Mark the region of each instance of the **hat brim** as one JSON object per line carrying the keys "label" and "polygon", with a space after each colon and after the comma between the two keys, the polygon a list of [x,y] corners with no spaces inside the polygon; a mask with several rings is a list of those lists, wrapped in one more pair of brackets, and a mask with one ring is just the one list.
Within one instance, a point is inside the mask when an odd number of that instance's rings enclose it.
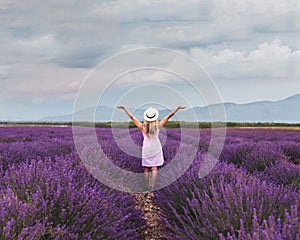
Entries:
{"label": "hat brim", "polygon": [[143,115],[144,119],[145,120],[150,122],[151,121],[156,121],[158,119],[159,115],[159,113],[157,109],[154,109],[155,113],[155,116],[151,118],[150,119],[147,115],[147,110],[145,111]]}

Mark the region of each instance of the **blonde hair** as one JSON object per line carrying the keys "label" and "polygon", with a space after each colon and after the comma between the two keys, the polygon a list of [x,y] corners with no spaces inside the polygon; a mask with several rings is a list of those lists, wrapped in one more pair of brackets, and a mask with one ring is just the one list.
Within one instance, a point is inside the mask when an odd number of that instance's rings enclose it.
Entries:
{"label": "blonde hair", "polygon": [[146,120],[144,120],[144,123],[143,123],[146,130],[146,135],[148,136],[152,136],[156,134],[158,130],[158,120],[154,121],[150,121],[150,122]]}

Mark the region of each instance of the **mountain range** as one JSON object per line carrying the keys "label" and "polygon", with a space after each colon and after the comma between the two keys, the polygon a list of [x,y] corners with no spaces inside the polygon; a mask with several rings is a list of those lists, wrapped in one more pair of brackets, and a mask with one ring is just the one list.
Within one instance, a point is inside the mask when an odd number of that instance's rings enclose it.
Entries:
{"label": "mountain range", "polygon": [[[227,122],[275,122],[296,123],[300,123],[300,113],[299,109],[300,103],[300,94],[297,94],[284,99],[276,101],[259,101],[243,104],[239,104],[228,102],[223,103]],[[97,108],[87,108],[74,113],[75,120],[86,121],[93,121],[89,116],[93,116],[95,111],[95,122],[109,122],[128,121],[129,119],[123,111],[112,107],[101,106],[97,106]],[[197,119],[204,122],[211,121],[210,112],[213,109],[218,109],[221,104],[215,104],[202,107],[198,106],[182,110],[178,113],[181,121],[194,121],[193,114],[195,114]],[[43,122],[68,122],[72,121],[72,114],[58,116],[46,117],[39,120]],[[135,111],[133,109],[129,109],[138,119],[143,120],[143,113],[145,109],[139,109]],[[160,119],[168,114],[171,111],[167,109],[160,109]],[[177,120],[176,115],[171,120]]]}

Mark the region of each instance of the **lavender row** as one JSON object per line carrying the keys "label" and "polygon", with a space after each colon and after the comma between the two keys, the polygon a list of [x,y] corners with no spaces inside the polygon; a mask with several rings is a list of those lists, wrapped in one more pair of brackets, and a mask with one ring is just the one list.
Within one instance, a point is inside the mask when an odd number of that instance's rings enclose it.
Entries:
{"label": "lavender row", "polygon": [[[206,177],[199,179],[198,174],[204,161],[205,149],[199,149],[199,153],[196,157],[188,172],[171,185],[156,192],[156,203],[162,210],[162,217],[167,228],[165,239],[300,239],[300,206],[299,202],[300,196],[300,170],[298,161],[300,150],[298,131],[253,130],[229,129],[227,133],[224,148],[219,161],[214,168]],[[183,157],[182,161],[187,161]]]}
{"label": "lavender row", "polygon": [[[299,224],[299,215],[300,207],[299,203],[300,189],[292,186],[277,185],[261,180],[254,175],[248,173],[243,169],[239,168],[234,165],[223,162],[218,162],[214,169],[205,178],[199,179],[196,165],[190,169],[188,173],[183,176],[176,182],[166,188],[156,191],[156,203],[163,211],[162,217],[167,227],[168,232],[165,239],[216,239],[220,236],[230,236],[234,239],[248,235],[253,237],[257,234],[261,234],[262,228],[257,229],[255,226],[264,226],[268,226],[268,231],[280,239],[296,239],[300,237]],[[269,220],[268,225],[264,224],[267,219],[275,219],[283,224],[282,225],[276,224]],[[257,223],[253,223],[253,218],[257,218]],[[273,239],[271,238],[258,238],[261,239]]]}
{"label": "lavender row", "polygon": [[[49,128],[24,128],[20,129],[6,128],[7,132],[1,129],[1,139],[11,139],[7,141],[2,141],[0,151],[2,171],[0,179],[0,210],[0,239],[140,239],[140,228],[145,224],[140,211],[135,208],[134,198],[129,194],[110,189],[92,177],[80,160],[74,148],[70,128]],[[26,134],[31,137],[26,139]]]}

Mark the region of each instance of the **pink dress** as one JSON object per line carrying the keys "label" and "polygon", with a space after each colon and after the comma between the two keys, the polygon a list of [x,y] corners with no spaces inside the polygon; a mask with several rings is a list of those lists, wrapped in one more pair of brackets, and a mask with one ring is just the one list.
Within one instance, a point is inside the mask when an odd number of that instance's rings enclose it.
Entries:
{"label": "pink dress", "polygon": [[148,137],[143,131],[143,138],[144,136],[142,151],[142,166],[147,167],[158,166],[162,166],[164,162],[163,154],[162,149],[161,143],[158,137],[159,130],[158,132],[157,130],[157,134],[153,136]]}

